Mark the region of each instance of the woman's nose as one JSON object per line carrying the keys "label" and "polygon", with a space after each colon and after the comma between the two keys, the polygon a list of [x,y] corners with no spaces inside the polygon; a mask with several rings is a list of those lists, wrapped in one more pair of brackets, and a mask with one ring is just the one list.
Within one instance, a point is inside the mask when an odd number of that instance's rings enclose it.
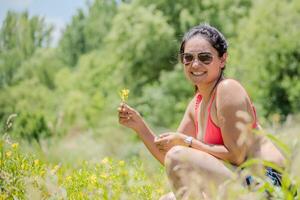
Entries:
{"label": "woman's nose", "polygon": [[200,61],[196,58],[192,61],[191,66],[195,68],[201,66],[202,62],[201,64],[201,61]]}

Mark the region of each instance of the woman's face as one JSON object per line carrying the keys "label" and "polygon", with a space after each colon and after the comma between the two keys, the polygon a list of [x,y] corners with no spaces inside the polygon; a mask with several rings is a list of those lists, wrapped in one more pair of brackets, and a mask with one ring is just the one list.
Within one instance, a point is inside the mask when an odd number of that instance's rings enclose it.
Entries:
{"label": "woman's face", "polygon": [[221,69],[224,67],[226,59],[226,53],[220,58],[216,49],[214,49],[208,41],[202,37],[196,36],[186,41],[184,51],[183,59],[184,67],[184,71],[186,76],[193,84],[198,86],[202,84],[207,84],[212,83],[217,80],[221,72]]}

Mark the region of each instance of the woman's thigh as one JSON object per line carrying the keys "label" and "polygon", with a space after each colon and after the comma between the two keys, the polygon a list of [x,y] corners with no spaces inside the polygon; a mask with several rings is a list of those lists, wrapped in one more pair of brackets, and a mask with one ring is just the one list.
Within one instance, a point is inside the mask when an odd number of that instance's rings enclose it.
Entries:
{"label": "woman's thigh", "polygon": [[209,154],[205,152],[196,149],[180,146],[176,146],[169,150],[169,151],[166,155],[165,161],[167,172],[172,172],[172,170],[176,170],[185,169],[185,173],[192,172],[193,176],[197,174],[203,178],[209,178],[209,180],[216,179],[212,181],[222,182],[233,177],[233,173],[224,163],[224,162]]}

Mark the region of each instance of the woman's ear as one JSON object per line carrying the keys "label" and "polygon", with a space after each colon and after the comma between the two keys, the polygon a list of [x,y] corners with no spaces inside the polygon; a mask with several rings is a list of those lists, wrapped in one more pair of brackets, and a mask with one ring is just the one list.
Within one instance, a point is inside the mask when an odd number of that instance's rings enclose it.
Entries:
{"label": "woman's ear", "polygon": [[221,59],[221,68],[224,68],[226,63],[227,57],[228,56],[227,52],[225,52],[220,59]]}

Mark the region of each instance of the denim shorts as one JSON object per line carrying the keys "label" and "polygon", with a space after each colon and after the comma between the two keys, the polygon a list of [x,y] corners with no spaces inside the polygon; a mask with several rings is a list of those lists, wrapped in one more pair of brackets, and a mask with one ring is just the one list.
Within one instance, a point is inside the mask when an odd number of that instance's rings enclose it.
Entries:
{"label": "denim shorts", "polygon": [[[281,188],[281,183],[282,177],[281,173],[274,169],[270,167],[267,167],[265,173],[265,175],[268,181],[270,182],[275,186],[280,186]],[[250,175],[245,178],[246,185],[249,186],[253,183],[253,177]]]}
{"label": "denim shorts", "polygon": [[[265,175],[268,182],[269,182],[275,186],[280,187],[282,186],[282,174],[276,170],[270,167],[266,167]],[[252,176],[250,175],[246,177],[245,180],[246,185],[250,187],[254,182],[254,180]],[[292,195],[297,196],[297,190],[294,185],[291,184],[289,187],[289,190],[294,194]],[[268,192],[267,190],[266,192]]]}

